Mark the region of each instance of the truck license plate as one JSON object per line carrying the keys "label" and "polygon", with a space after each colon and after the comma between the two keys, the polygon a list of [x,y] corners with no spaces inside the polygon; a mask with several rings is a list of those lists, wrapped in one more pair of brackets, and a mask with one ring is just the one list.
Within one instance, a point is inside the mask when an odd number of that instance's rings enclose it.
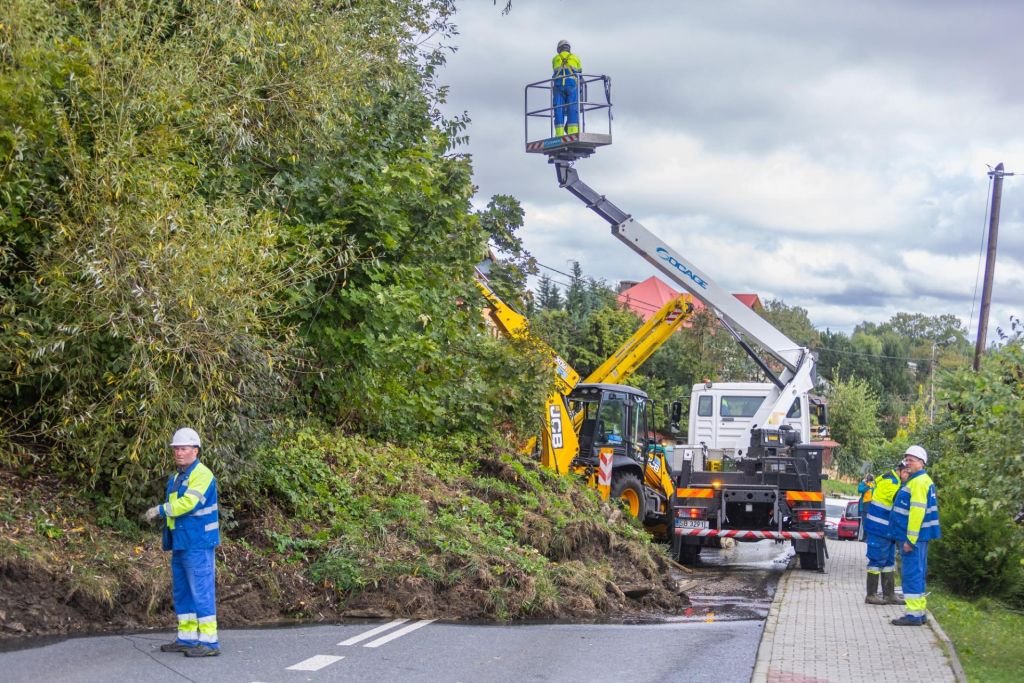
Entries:
{"label": "truck license plate", "polygon": [[705,529],[709,528],[709,520],[683,519],[679,519],[677,526],[680,528]]}

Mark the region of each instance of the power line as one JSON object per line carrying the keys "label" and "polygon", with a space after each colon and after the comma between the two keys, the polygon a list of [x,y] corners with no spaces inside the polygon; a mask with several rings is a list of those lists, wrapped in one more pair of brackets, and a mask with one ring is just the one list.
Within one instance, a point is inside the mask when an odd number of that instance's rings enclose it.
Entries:
{"label": "power line", "polygon": [[[932,362],[931,357],[923,357],[901,356],[844,350],[832,348],[817,348],[813,350],[819,353],[825,352],[848,356],[855,356],[876,359],[887,359],[914,362]],[[660,310],[661,305],[630,296],[630,303],[646,309],[652,313]],[[572,279],[577,280],[576,276],[553,267],[537,262],[538,267]],[[572,287],[572,283],[563,282],[552,278],[547,279],[566,288]],[[603,293],[615,298],[615,302],[619,303],[617,294],[607,287]],[[593,283],[599,283],[604,281],[580,275],[579,280],[586,280]],[[986,215],[988,210],[986,206]]]}
{"label": "power line", "polygon": [[987,228],[986,221],[990,209],[992,184],[995,178],[990,174],[989,177],[989,186],[986,198],[985,207],[981,222],[980,239],[975,281],[974,292],[972,296],[972,306],[967,329],[970,330],[973,324],[973,316],[978,298],[978,283],[981,272],[982,260],[986,239],[986,232]]}

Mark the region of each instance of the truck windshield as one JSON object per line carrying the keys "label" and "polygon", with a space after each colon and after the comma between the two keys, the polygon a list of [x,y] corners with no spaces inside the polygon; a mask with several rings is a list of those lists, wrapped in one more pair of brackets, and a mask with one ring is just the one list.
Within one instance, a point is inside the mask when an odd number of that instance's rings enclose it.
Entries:
{"label": "truck windshield", "polygon": [[760,396],[733,396],[722,396],[720,407],[720,417],[732,417],[749,418],[754,416],[766,397]]}

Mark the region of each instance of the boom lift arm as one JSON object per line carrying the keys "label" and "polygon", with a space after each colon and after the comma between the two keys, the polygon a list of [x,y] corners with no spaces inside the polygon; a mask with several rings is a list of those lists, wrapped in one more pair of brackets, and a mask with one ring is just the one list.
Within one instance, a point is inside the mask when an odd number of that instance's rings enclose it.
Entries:
{"label": "boom lift arm", "polygon": [[[611,224],[613,235],[663,273],[714,311],[745,350],[778,388],[762,405],[753,419],[754,424],[764,426],[780,424],[796,398],[813,388],[814,359],[809,349],[801,347],[717,284],[707,275],[632,217],[580,179],[570,159],[552,155],[549,161],[555,165],[559,185],[581,200],[592,210]],[[741,333],[753,339],[784,367],[778,376],[742,337]],[[745,436],[735,444],[737,455],[744,453],[748,444]]]}

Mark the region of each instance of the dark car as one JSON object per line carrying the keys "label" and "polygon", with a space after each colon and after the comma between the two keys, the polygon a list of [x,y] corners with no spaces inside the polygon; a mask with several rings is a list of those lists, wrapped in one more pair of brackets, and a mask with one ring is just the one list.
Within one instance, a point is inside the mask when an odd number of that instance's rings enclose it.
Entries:
{"label": "dark car", "polygon": [[859,513],[857,500],[847,503],[845,510],[838,523],[837,530],[837,538],[840,540],[857,540],[861,519]]}

